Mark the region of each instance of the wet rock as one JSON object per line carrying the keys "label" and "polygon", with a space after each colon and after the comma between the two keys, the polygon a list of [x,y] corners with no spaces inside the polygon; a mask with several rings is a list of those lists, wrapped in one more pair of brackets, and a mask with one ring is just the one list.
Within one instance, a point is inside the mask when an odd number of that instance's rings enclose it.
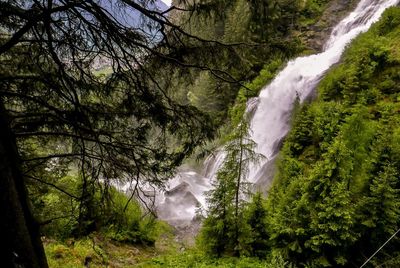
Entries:
{"label": "wet rock", "polygon": [[273,146],[273,153],[274,155],[278,154],[283,146],[285,139],[285,137],[283,137],[279,139],[274,142],[272,148]]}
{"label": "wet rock", "polygon": [[255,177],[255,182],[252,187],[253,187],[253,191],[259,191],[265,194],[266,194],[270,187],[272,183],[276,168],[276,156],[275,156],[268,161],[260,168]]}
{"label": "wet rock", "polygon": [[191,192],[186,192],[183,197],[182,200],[186,204],[192,204],[196,207],[199,207],[201,204],[200,203],[196,198]]}
{"label": "wet rock", "polygon": [[177,186],[172,189],[165,192],[166,197],[167,196],[171,196],[185,192],[189,190],[190,186],[187,182],[182,182]]}
{"label": "wet rock", "polygon": [[196,208],[200,207],[201,203],[197,199],[191,191],[190,185],[186,182],[182,182],[171,190],[165,193],[165,199],[163,203],[159,204],[157,209],[159,217],[165,220],[174,226],[185,224],[189,223],[193,218],[195,213]]}
{"label": "wet rock", "polygon": [[309,26],[302,30],[301,37],[308,48],[316,52],[321,52],[325,43],[328,39],[332,30],[337,23],[348,14],[359,1],[357,0],[334,0],[329,2],[327,7],[323,13],[321,17],[316,24]]}

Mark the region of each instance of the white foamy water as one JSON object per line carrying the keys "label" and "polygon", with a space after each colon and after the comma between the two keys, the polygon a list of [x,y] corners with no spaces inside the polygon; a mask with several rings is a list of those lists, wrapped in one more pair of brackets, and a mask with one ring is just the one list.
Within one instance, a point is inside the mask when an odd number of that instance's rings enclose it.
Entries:
{"label": "white foamy water", "polygon": [[[289,121],[295,99],[298,95],[301,102],[309,96],[325,72],[334,64],[338,62],[347,44],[359,34],[368,30],[371,25],[379,19],[386,8],[398,4],[400,0],[361,0],[355,10],[340,22],[334,29],[329,39],[325,44],[323,52],[305,57],[299,57],[289,62],[285,68],[278,74],[274,80],[261,91],[259,97],[249,101],[247,110],[253,110],[254,114],[251,121],[251,137],[257,144],[256,152],[263,154],[267,158],[259,165],[250,167],[249,181],[255,183],[260,187],[267,188],[270,183],[274,171],[273,162],[283,139],[289,131]],[[224,160],[225,154],[223,150],[219,150],[205,161],[205,170],[203,175],[190,171],[181,171],[171,182],[170,192],[165,195],[159,207],[160,217],[171,222],[193,219],[196,206],[205,206],[204,192],[211,189],[211,180],[215,178],[217,172]]]}
{"label": "white foamy water", "polygon": [[370,26],[380,18],[384,10],[399,3],[399,0],[362,0],[353,12],[352,12],[335,27],[329,39],[325,45],[324,51],[318,54],[297,58],[289,62],[286,66],[269,85],[264,88],[259,95],[258,106],[251,122],[252,138],[258,145],[256,151],[266,156],[267,160],[258,167],[254,165],[250,170],[249,181],[256,182],[266,175],[262,171],[263,166],[278,153],[279,148],[279,144],[289,131],[289,121],[294,102],[297,96],[303,101],[309,96],[325,72],[334,64],[338,62],[347,44],[359,34],[368,30]]}

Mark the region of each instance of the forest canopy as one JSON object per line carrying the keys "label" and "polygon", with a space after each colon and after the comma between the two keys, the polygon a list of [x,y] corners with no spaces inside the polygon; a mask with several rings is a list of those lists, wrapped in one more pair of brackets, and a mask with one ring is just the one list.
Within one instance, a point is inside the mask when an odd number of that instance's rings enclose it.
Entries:
{"label": "forest canopy", "polygon": [[[76,233],[85,234],[93,229],[92,209],[95,193],[100,192],[103,200],[107,200],[111,182],[131,183],[133,196],[145,199],[144,187],[161,187],[173,171],[194,148],[213,135],[213,127],[208,117],[193,106],[177,103],[170,95],[165,85],[169,80],[156,77],[155,66],[161,62],[164,67],[179,69],[198,68],[206,69],[218,76],[218,71],[201,64],[188,63],[185,59],[177,57],[175,50],[184,48],[192,41],[216,44],[210,41],[200,39],[186,32],[168,18],[167,13],[171,10],[161,11],[154,7],[153,1],[138,3],[133,1],[2,1],[0,5],[1,21],[0,57],[1,67],[0,105],[2,178],[1,193],[1,209],[7,218],[2,223],[3,248],[7,248],[4,259],[11,263],[17,261],[32,267],[46,267],[46,262],[40,240],[39,225],[30,208],[27,186],[36,189],[42,185],[53,187],[79,203]],[[70,192],[57,182],[72,172],[78,176],[79,191]],[[139,25],[128,25],[134,10],[142,20]],[[98,73],[95,68],[104,64],[111,69],[104,75]]]}

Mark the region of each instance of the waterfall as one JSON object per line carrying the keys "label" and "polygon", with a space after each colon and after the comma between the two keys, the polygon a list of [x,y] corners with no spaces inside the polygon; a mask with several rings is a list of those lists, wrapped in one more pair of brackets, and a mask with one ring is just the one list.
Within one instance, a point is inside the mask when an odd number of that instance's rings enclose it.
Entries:
{"label": "waterfall", "polygon": [[311,93],[325,72],[334,64],[338,62],[347,44],[359,34],[368,30],[371,25],[378,20],[384,11],[389,7],[397,4],[400,0],[361,0],[353,12],[352,12],[335,27],[329,39],[324,47],[324,51],[318,54],[298,58],[289,62],[285,68],[277,76],[272,82],[261,91],[258,100],[258,107],[251,121],[251,134],[252,138],[257,144],[256,152],[260,153],[266,156],[266,160],[258,167],[254,166],[250,168],[249,180],[254,183],[264,186],[271,181],[272,174],[265,173],[266,167],[270,166],[279,150],[279,145],[289,130],[289,122],[293,104],[297,96],[300,98],[300,102],[304,101]]}
{"label": "waterfall", "polygon": [[[323,52],[308,56],[300,57],[288,62],[287,66],[279,73],[271,83],[262,89],[258,98],[250,100],[247,108],[253,115],[250,125],[251,137],[257,144],[256,152],[265,155],[265,160],[259,165],[251,165],[248,180],[263,189],[267,189],[271,182],[274,171],[274,161],[284,138],[289,130],[289,122],[294,102],[298,96],[301,103],[310,95],[326,71],[334,64],[338,62],[347,44],[359,34],[368,30],[371,25],[379,19],[386,8],[398,4],[400,0],[361,0],[355,9],[334,28],[329,39],[325,44]],[[219,150],[205,161],[205,171],[203,176],[193,171],[183,170],[172,180],[170,189],[165,196],[159,207],[160,217],[174,224],[178,221],[182,221],[193,218],[196,207],[204,205],[205,201],[204,192],[211,189],[211,180],[215,178],[218,168],[222,165],[225,155],[224,150]]]}

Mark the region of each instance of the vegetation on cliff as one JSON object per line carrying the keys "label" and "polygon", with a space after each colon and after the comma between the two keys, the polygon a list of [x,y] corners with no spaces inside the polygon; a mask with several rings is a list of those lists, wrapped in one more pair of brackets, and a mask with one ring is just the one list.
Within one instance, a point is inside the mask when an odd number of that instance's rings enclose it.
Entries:
{"label": "vegetation on cliff", "polygon": [[[400,109],[399,89],[400,75],[400,57],[398,45],[400,38],[400,8],[391,8],[385,12],[383,18],[366,33],[357,38],[348,48],[341,63],[332,69],[320,83],[316,100],[301,107],[295,116],[292,129],[286,140],[280,157],[279,170],[267,200],[268,219],[266,227],[270,236],[271,254],[281,256],[302,267],[343,266],[359,266],[400,227],[399,177],[400,167],[399,157]],[[399,265],[398,252],[399,241],[396,237],[371,262],[382,267],[395,267]]]}

